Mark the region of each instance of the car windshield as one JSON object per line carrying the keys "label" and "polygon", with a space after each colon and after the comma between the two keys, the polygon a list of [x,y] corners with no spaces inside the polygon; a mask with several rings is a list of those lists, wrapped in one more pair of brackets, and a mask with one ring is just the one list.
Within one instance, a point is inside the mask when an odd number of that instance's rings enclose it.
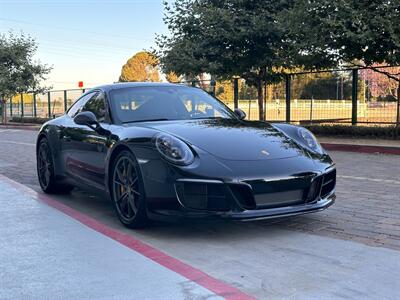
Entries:
{"label": "car windshield", "polygon": [[163,86],[161,87],[153,86],[147,87],[131,87],[112,90],[110,93],[110,99],[115,113],[114,115],[119,121],[123,123],[158,120],[173,120],[196,119],[229,118],[230,119],[236,118],[234,113],[225,105],[202,90],[201,89],[177,86]]}

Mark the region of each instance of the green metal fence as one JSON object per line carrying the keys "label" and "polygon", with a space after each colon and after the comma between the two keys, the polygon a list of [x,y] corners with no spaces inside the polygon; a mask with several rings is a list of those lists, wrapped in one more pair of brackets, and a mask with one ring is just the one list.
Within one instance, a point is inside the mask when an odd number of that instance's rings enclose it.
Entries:
{"label": "green metal fence", "polygon": [[9,118],[16,117],[50,118],[53,118],[61,115],[88,89],[68,89],[64,90],[56,90],[50,91],[44,94],[28,93],[21,94],[13,98],[13,100],[7,103],[7,114]]}
{"label": "green metal fence", "polygon": [[[397,102],[398,82],[388,78],[383,75],[377,79],[376,74],[364,69],[350,69],[348,70],[333,70],[318,72],[302,72],[284,75],[281,83],[264,86],[263,105],[265,109],[265,121],[278,122],[305,123],[333,123],[391,125],[400,123],[400,103]],[[64,113],[79,96],[84,93],[85,89],[52,90],[44,94],[27,93],[14,97],[7,110],[9,117],[30,117],[53,118]],[[247,115],[247,119],[254,120],[259,120],[259,106],[255,87],[247,84],[245,80],[240,78],[225,81],[203,80],[186,81],[179,83],[201,88],[214,95],[231,108],[241,108]],[[399,67],[390,67],[386,69],[397,68],[395,72],[399,73]]]}
{"label": "green metal fence", "polygon": [[[377,78],[365,75],[365,69],[349,69],[347,70],[330,70],[319,72],[302,72],[284,75],[281,83],[264,86],[263,105],[265,109],[265,121],[299,123],[303,124],[318,123],[366,124],[383,125],[400,125],[400,104],[397,100],[398,83],[382,74]],[[200,87],[215,95],[232,109],[239,108],[246,112],[248,119],[259,120],[259,107],[255,88],[248,85],[244,79],[234,78],[221,89],[212,80],[183,82],[192,86]],[[388,70],[398,68],[392,73],[399,73],[400,67],[387,67]]]}

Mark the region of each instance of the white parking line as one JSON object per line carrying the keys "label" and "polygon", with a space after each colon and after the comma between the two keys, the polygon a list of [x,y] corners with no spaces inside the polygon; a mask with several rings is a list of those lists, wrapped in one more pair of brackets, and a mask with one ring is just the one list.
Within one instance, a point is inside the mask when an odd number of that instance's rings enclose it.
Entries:
{"label": "white parking line", "polygon": [[22,130],[14,129],[2,129],[4,130],[0,130],[0,133],[7,132],[7,133],[10,132],[18,132]]}
{"label": "white parking line", "polygon": [[360,180],[365,181],[365,180],[369,181],[378,182],[388,183],[395,184],[400,184],[400,181],[395,180],[383,179],[378,179],[362,177],[351,176],[340,175],[336,176],[339,178],[348,179]]}
{"label": "white parking line", "polygon": [[20,145],[35,146],[35,144],[33,143],[15,142],[17,141],[6,140],[0,139],[0,142],[15,144]]}

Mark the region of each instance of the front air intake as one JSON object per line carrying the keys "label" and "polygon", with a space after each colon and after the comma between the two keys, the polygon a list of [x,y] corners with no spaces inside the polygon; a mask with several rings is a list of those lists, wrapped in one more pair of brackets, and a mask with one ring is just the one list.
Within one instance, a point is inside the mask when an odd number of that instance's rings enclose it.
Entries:
{"label": "front air intake", "polygon": [[321,198],[325,198],[326,197],[335,189],[336,183],[336,170],[334,170],[324,175],[321,192]]}
{"label": "front air intake", "polygon": [[176,190],[180,201],[185,208],[200,210],[217,211],[228,211],[230,208],[229,201],[227,200],[227,196],[226,187],[222,184],[208,183],[186,182],[176,183]]}

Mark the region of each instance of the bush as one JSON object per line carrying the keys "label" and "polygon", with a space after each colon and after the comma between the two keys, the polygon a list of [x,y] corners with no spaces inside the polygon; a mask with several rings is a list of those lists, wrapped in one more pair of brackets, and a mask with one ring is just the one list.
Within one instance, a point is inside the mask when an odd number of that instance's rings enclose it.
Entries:
{"label": "bush", "polygon": [[389,94],[385,96],[379,96],[377,99],[377,101],[392,102],[397,102],[397,98],[394,96]]}
{"label": "bush", "polygon": [[13,117],[9,120],[10,122],[21,123],[39,124],[42,124],[49,120],[48,118],[32,117]]}
{"label": "bush", "polygon": [[306,127],[316,135],[325,136],[345,137],[364,138],[389,139],[400,140],[400,127],[390,126],[361,126],[339,125],[307,125],[303,127]]}

